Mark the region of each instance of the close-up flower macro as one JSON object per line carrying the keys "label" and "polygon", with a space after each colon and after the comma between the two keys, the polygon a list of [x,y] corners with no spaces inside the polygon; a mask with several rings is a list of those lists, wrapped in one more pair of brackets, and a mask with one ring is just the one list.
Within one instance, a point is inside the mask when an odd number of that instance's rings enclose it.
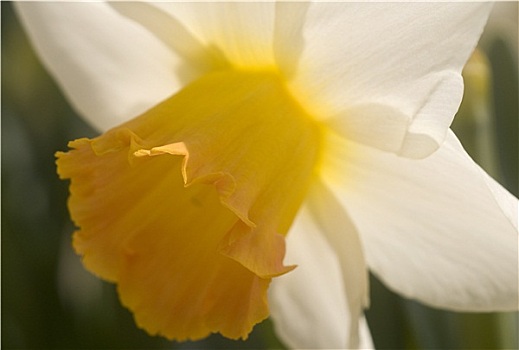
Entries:
{"label": "close-up flower macro", "polygon": [[41,348],[296,349],[507,349],[518,348],[519,299],[517,3],[463,2],[227,2],[21,1],[2,4],[2,347],[8,349]]}

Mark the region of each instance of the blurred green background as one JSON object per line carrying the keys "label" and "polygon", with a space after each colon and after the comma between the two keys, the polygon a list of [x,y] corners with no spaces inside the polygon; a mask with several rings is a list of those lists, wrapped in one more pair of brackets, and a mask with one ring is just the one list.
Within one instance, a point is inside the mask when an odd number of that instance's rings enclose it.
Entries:
{"label": "blurred green background", "polygon": [[[282,349],[282,344],[277,340],[268,321],[258,325],[247,341],[241,342],[228,341],[216,335],[200,342],[176,343],[149,336],[135,327],[130,313],[120,305],[113,285],[100,281],[84,271],[70,244],[73,228],[66,209],[67,183],[59,180],[55,172],[54,152],[65,149],[68,141],[80,137],[91,137],[97,134],[75,114],[51,78],[37,60],[17,20],[10,3],[1,2],[2,111],[1,118],[2,265],[2,314],[1,343],[3,349],[63,348],[104,349],[148,349],[157,348],[180,349]],[[481,41],[482,56],[465,75],[467,83],[466,97],[453,127],[472,156],[517,197],[518,191],[518,100],[517,3],[509,3],[505,9],[497,9]],[[372,306],[367,315],[376,347],[381,349],[518,349],[518,313],[496,314],[464,314],[432,309],[397,296],[372,277],[371,286]]]}

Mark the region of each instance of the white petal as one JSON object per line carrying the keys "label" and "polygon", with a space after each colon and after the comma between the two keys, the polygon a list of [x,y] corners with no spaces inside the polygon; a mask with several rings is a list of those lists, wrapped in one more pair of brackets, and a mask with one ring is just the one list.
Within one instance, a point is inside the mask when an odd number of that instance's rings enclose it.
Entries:
{"label": "white petal", "polygon": [[364,349],[366,350],[375,349],[372,338],[371,333],[369,329],[368,324],[364,316],[360,319],[359,330],[359,339],[360,337],[359,349]]}
{"label": "white petal", "polygon": [[277,66],[282,71],[286,78],[291,79],[298,69],[299,56],[303,53],[305,42],[303,35],[303,27],[305,23],[306,17],[310,2],[276,2],[276,6],[273,48]]}
{"label": "white petal", "polygon": [[347,141],[338,137],[330,141],[330,152],[325,162],[330,168],[323,171],[324,181],[348,211],[359,231],[369,266],[389,287],[410,298],[415,298],[433,306],[468,311],[502,311],[518,309],[518,236],[517,226],[518,201],[485,173],[468,156],[453,133],[449,132],[447,139],[440,149],[428,158],[421,160],[406,159]]}
{"label": "white petal", "polygon": [[[322,228],[308,207],[304,206],[298,215],[287,238],[287,263],[299,265],[294,271],[273,280],[269,296],[272,316],[278,336],[288,346],[292,348],[348,348],[350,329],[359,329],[352,326],[348,303],[341,264],[332,247],[321,233]],[[364,319],[360,318],[360,345],[368,348],[372,346],[371,338]],[[352,285],[347,288],[356,290],[357,285]]]}
{"label": "white petal", "polygon": [[221,51],[210,48],[211,43],[206,44],[202,42],[187,28],[176,18],[171,16],[160,8],[151,3],[139,2],[110,2],[109,4],[117,11],[121,14],[139,23],[148,31],[154,34],[156,38],[162,42],[181,57],[183,63],[180,69],[177,69],[177,74],[180,80],[185,84],[212,70],[219,70],[226,67],[229,64]]}
{"label": "white petal", "polygon": [[161,2],[154,4],[180,23],[199,41],[207,47],[211,47],[220,52],[235,66],[242,67],[273,66],[274,62],[273,43],[275,24],[275,2]]}
{"label": "white petal", "polygon": [[349,331],[349,343],[346,345],[350,348],[355,348],[359,346],[359,335],[358,322],[363,312],[363,308],[368,306],[369,302],[368,289],[368,271],[365,260],[361,243],[355,227],[350,218],[330,191],[323,185],[317,181],[309,192],[307,198],[308,207],[321,231],[330,243],[338,257],[345,286],[349,312],[351,320],[351,327]]}
{"label": "white petal", "polygon": [[178,62],[177,57],[163,44],[139,25],[117,13],[108,4],[93,2],[16,2],[17,11],[36,50],[45,65],[58,82],[72,103],[85,118],[100,130],[105,130],[142,112],[176,91],[179,87],[175,69]]}
{"label": "white petal", "polygon": [[342,2],[326,3],[317,2],[310,6],[304,28],[305,48],[299,62],[300,69],[293,83],[293,89],[305,102],[312,103],[311,109],[317,117],[328,120],[338,132],[355,141],[413,158],[419,158],[431,154],[442,142],[461,100],[463,87],[460,73],[477,42],[491,7],[488,3],[409,2],[403,3]]}
{"label": "white petal", "polygon": [[344,348],[346,344],[349,317],[345,291],[339,263],[332,248],[321,234],[319,228],[306,207],[302,207],[287,237],[287,248],[286,263],[299,265],[294,271],[273,280],[269,292],[269,301],[276,332],[282,341],[291,348]]}

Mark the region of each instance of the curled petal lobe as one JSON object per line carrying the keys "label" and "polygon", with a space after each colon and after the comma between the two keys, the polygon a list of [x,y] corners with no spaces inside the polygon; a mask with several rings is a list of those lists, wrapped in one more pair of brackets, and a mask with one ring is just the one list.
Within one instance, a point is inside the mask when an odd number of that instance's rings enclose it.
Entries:
{"label": "curled petal lobe", "polygon": [[117,285],[122,302],[134,312],[137,323],[149,332],[178,340],[202,338],[215,331],[231,338],[245,338],[253,326],[268,316],[266,291],[271,279],[295,268],[283,264],[285,249],[284,238],[314,174],[319,152],[320,130],[288,93],[275,72],[255,72],[225,71],[206,75],[142,115],[92,140],[82,139],[71,142],[71,152],[58,154],[58,169],[61,177],[71,179],[69,207],[73,219],[79,228],[74,237],[74,246],[88,269]]}
{"label": "curled petal lobe", "polygon": [[[482,31],[492,5],[488,3],[408,2],[389,3],[343,2],[314,2],[308,9],[302,35],[306,44],[298,63],[300,69],[293,79],[293,87],[304,101],[316,102],[314,114],[325,120],[334,119],[333,123],[344,136],[363,144],[412,158],[422,158],[434,152],[442,142],[461,101],[463,88],[461,77],[462,68],[472,52]],[[360,112],[363,108],[370,112],[367,118],[363,120],[361,112],[351,119],[351,110]],[[375,106],[379,113],[373,114],[374,108],[369,106]]]}

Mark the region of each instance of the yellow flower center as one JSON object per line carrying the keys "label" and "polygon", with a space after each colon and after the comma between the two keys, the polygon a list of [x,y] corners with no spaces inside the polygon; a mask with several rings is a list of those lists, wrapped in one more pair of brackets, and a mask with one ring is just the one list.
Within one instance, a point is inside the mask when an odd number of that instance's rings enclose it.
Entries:
{"label": "yellow flower center", "polygon": [[69,207],[73,219],[79,228],[74,237],[74,248],[82,255],[86,267],[103,278],[116,283],[122,302],[134,312],[137,323],[149,332],[178,340],[202,338],[215,331],[231,338],[246,338],[253,326],[268,316],[266,293],[270,279],[294,268],[282,265],[285,252],[284,238],[315,174],[321,147],[321,129],[288,92],[280,75],[273,71],[247,71],[229,70],[207,74],[140,116],[92,140],[80,139],[70,143],[71,151],[58,154],[58,172],[62,178],[71,179]]}

